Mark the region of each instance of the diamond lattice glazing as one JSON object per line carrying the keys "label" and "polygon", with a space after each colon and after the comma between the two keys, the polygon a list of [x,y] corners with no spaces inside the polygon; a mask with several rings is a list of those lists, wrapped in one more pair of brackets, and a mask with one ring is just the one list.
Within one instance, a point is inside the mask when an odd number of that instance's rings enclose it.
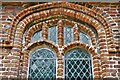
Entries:
{"label": "diamond lattice glazing", "polygon": [[56,76],[56,60],[52,51],[47,49],[42,48],[44,49],[39,49],[37,50],[32,53],[31,52],[30,60],[29,75],[29,80],[51,80],[49,79],[54,80],[55,80]]}
{"label": "diamond lattice glazing", "polygon": [[91,59],[89,55],[86,51],[85,51],[81,49],[78,48],[71,50],[67,53],[66,52],[65,59],[65,79],[68,80],[92,80],[92,70]]}

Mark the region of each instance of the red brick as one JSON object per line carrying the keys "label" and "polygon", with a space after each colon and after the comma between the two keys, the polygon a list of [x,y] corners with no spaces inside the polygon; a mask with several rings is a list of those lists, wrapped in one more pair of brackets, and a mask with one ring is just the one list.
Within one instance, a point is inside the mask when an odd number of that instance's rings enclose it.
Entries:
{"label": "red brick", "polygon": [[[29,64],[28,61],[29,57],[28,55],[23,57],[21,57],[20,66],[19,65],[19,59],[21,55],[19,54],[22,47],[21,46],[21,42],[23,29],[21,29],[25,27],[23,25],[21,26],[19,31],[16,32],[19,33],[21,32],[20,36],[14,35],[15,31],[17,30],[16,26],[18,26],[19,22],[19,20],[24,21],[27,16],[32,15],[31,20],[36,21],[33,19],[38,19],[39,17],[44,18],[46,18],[53,15],[59,13],[72,16],[72,17],[77,19],[76,21],[79,19],[86,22],[96,29],[95,31],[99,31],[97,29],[104,27],[105,33],[101,31],[97,33],[101,35],[99,36],[98,34],[99,42],[97,45],[98,45],[100,49],[100,55],[102,52],[102,54],[99,59],[99,57],[95,57],[92,55],[93,61],[93,65],[96,65],[92,68],[96,71],[97,69],[101,71],[102,72],[93,72],[95,76],[100,77],[98,76],[105,77],[111,76],[118,77],[116,74],[116,71],[119,70],[120,65],[119,67],[120,62],[117,60],[120,60],[120,56],[118,51],[120,51],[119,46],[119,40],[117,41],[115,40],[119,38],[111,38],[115,35],[119,35],[119,31],[115,31],[113,35],[111,30],[118,29],[119,26],[113,24],[114,22],[115,21],[119,24],[119,17],[116,17],[120,15],[116,12],[118,4],[116,3],[104,3],[98,4],[100,3],[95,3],[96,4],[94,5],[98,7],[92,7],[93,8],[89,10],[89,9],[85,7],[86,3],[85,1],[85,5],[78,3],[82,5],[83,6],[79,6],[77,2],[76,4],[66,2],[62,2],[56,3],[57,2],[52,2],[52,4],[44,4],[40,4],[39,8],[37,6],[32,9],[32,7],[27,9],[26,9],[20,13],[16,17],[13,22],[12,21],[13,26],[9,31],[11,35],[9,35],[11,40],[10,42],[14,40],[15,36],[16,38],[13,45],[16,45],[11,47],[17,48],[18,51],[14,52],[13,50],[12,52],[12,56],[9,56],[10,52],[7,48],[5,53],[0,53],[0,59],[4,59],[1,62],[5,64],[0,64],[2,68],[3,67],[7,67],[8,68],[3,68],[8,71],[10,70],[14,72],[18,72],[18,65],[19,67],[20,75],[18,76],[22,76],[23,75],[27,77],[26,72],[27,74],[28,64]],[[96,47],[95,45],[97,41],[96,40],[95,35],[90,27],[88,30],[86,27],[86,25],[85,25],[78,28],[82,31],[88,34],[92,39],[94,45],[91,45]],[[72,10],[77,10],[74,12],[67,12],[63,10],[65,9],[58,9],[56,13],[53,12],[55,12],[54,10],[50,10],[51,8],[50,6],[54,7],[56,4],[60,4],[56,6],[59,6],[66,7],[66,9],[69,8]],[[61,28],[57,31],[61,33],[59,34],[58,35],[58,40],[59,40],[58,44],[62,46],[61,47],[63,46],[64,38],[63,33],[65,32],[61,32],[62,28]],[[69,46],[64,48],[64,52],[70,48],[74,48],[75,46],[79,46],[84,48],[88,50],[89,48],[89,46],[87,46],[87,48],[82,44],[74,44],[76,45],[71,45]],[[61,60],[62,61],[58,61],[58,64],[63,64],[57,67],[60,68],[62,68],[61,71],[59,69],[58,72],[60,71],[61,72],[56,75],[60,76],[64,76],[63,75],[64,62]],[[26,37],[27,44],[29,43],[33,33],[35,33],[34,32],[32,28],[30,33],[29,32],[27,39]],[[47,13],[47,17],[44,14],[44,13],[40,11],[48,7],[51,13]],[[6,72],[2,74],[5,75],[9,75],[9,77],[14,77],[16,74],[8,72],[8,73]],[[74,24],[74,21],[69,21],[69,23],[67,23],[63,21],[63,23],[65,23],[71,26],[75,25]],[[57,24],[58,21],[53,21],[55,22],[49,21],[49,25],[52,26],[55,24]],[[34,10],[36,12],[40,12],[39,16],[36,17],[31,14],[34,14]],[[101,26],[97,26],[100,24],[94,24],[94,22],[92,22],[94,19],[98,21],[98,23],[99,21]],[[94,52],[94,49],[91,48],[89,52],[92,54],[96,55]],[[47,38],[47,30],[42,29],[45,34],[44,37]],[[5,11],[4,9],[4,14],[6,10],[12,12],[13,8],[12,9],[8,7]],[[100,60],[101,64],[94,64],[97,62],[93,59]],[[75,12],[78,11],[81,10],[85,14],[84,17],[81,15],[81,11],[79,12]],[[33,46],[34,47],[41,45],[36,43],[30,48],[31,50]],[[116,54],[108,54],[111,52],[108,52],[114,50]],[[107,19],[106,19],[107,21],[103,21],[110,16],[113,18]],[[75,5],[77,5],[78,9],[74,9]],[[110,15],[104,14],[104,11],[109,14]],[[60,23],[59,26],[63,26],[64,25]],[[37,26],[34,30],[38,30]],[[116,46],[116,50],[112,49]],[[108,59],[109,58],[107,57],[112,57],[112,59]],[[24,54],[28,54],[27,51],[26,53],[22,53]],[[51,46],[53,45],[47,44],[45,44]],[[52,47],[53,51],[55,47]],[[106,73],[107,70],[110,73]],[[91,5],[94,4],[94,3],[90,3]],[[86,18],[87,14],[89,17]],[[3,72],[0,72],[0,76],[2,73]],[[15,12],[20,12],[16,10]],[[9,62],[9,59],[11,63],[7,63]],[[107,69],[108,67],[112,69]],[[106,68],[104,71],[103,68]],[[56,50],[58,53],[60,52]],[[102,59],[104,58],[108,58],[106,59]],[[0,67],[0,69],[1,71],[2,69]],[[60,56],[61,58],[62,59],[62,56]],[[114,67],[115,71],[113,70]],[[118,9],[120,7],[119,5]],[[101,11],[100,9],[98,8],[101,8]],[[5,19],[5,17],[2,18]],[[25,26],[27,24],[26,22]],[[112,27],[109,27],[110,25]],[[59,54],[56,55],[59,56]],[[115,63],[119,62],[118,63],[118,64]],[[42,18],[41,21],[42,23]],[[112,20],[110,21],[107,20]],[[5,55],[4,57],[2,56]],[[89,4],[88,2],[87,4]],[[39,10],[37,9],[41,9]],[[109,26],[107,26],[108,24]],[[8,58],[8,62],[7,60]],[[95,66],[95,70],[94,68]],[[116,5],[113,5],[114,4]],[[119,12],[119,9],[118,10]],[[75,14],[72,14],[73,13]],[[91,17],[93,18],[90,18]],[[87,19],[88,18],[90,19]],[[114,21],[113,20],[114,18]],[[104,43],[101,43],[102,42]],[[5,46],[6,48],[6,45]]]}
{"label": "red brick", "polygon": [[17,73],[15,72],[3,72],[2,75],[17,75]]}
{"label": "red brick", "polygon": [[120,68],[120,64],[118,65],[114,65],[115,68]]}
{"label": "red brick", "polygon": [[10,59],[4,59],[0,62],[5,63],[10,63]]}

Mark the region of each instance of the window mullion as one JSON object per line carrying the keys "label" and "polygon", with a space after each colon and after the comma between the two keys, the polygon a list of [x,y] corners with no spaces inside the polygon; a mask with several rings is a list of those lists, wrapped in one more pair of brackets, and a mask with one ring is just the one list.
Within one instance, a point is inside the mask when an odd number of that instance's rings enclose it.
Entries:
{"label": "window mullion", "polygon": [[64,44],[64,38],[63,40],[64,36],[64,32],[63,21],[61,20],[59,20],[57,24],[58,28],[58,44],[61,48]]}
{"label": "window mullion", "polygon": [[42,26],[42,35],[43,39],[48,39],[48,28],[46,23],[44,22]]}
{"label": "window mullion", "polygon": [[74,35],[74,41],[79,41],[79,36],[78,25],[76,23],[73,27]]}

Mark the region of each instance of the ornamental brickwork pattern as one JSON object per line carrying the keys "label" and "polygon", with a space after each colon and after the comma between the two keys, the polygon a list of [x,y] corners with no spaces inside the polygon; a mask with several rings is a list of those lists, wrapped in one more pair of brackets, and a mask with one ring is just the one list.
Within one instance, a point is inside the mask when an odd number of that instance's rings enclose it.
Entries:
{"label": "ornamental brickwork pattern", "polygon": [[[3,24],[0,24],[0,77],[1,79],[6,78],[15,78],[26,79],[28,78],[29,56],[30,58],[29,53],[34,50],[33,49],[38,47],[40,48],[44,47],[49,48],[55,51],[57,58],[56,62],[57,66],[56,73],[56,78],[59,79],[64,79],[64,74],[65,76],[64,69],[65,65],[64,64],[64,59],[65,53],[71,49],[76,48],[82,48],[86,50],[91,56],[93,73],[93,79],[111,78],[116,80],[120,80],[120,46],[119,48],[120,42],[120,9],[120,3],[107,3],[87,2],[83,2],[85,3],[79,2],[80,3],[74,2],[52,2],[39,4],[32,6],[28,6],[28,8],[25,8],[21,5],[25,4],[15,2],[19,5],[15,5],[8,7],[6,6],[10,4],[8,4],[0,2],[0,4],[2,4],[0,15],[0,20]],[[66,44],[64,44],[64,27],[66,26],[70,26],[73,30],[74,37],[74,41],[70,43]],[[54,44],[54,43],[48,40],[48,28],[52,26],[57,26],[58,30],[57,33],[58,37],[57,35],[58,44]],[[79,31],[80,30],[90,36],[92,45],[90,45],[80,42]],[[42,39],[34,42],[31,42],[31,38],[35,32],[39,31],[40,29],[42,32]],[[31,2],[27,2],[28,5]]]}

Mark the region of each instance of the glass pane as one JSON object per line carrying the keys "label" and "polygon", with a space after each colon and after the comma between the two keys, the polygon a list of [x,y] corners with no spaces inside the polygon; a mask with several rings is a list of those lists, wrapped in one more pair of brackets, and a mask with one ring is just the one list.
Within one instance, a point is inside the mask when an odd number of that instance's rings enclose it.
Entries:
{"label": "glass pane", "polygon": [[86,51],[82,49],[76,48],[77,49],[73,49],[69,51],[66,53],[65,58],[70,58],[70,59],[72,58],[77,59],[75,58],[82,59],[80,58],[84,59],[88,58],[89,60],[89,55]]}
{"label": "glass pane", "polygon": [[87,35],[81,32],[80,31],[79,37],[80,35],[80,42],[86,43],[86,44],[90,45],[90,37]]}
{"label": "glass pane", "polygon": [[56,27],[52,27],[48,29],[48,40],[53,41],[55,43],[57,43],[57,27],[55,26]]}
{"label": "glass pane", "polygon": [[39,49],[35,51],[32,53],[31,52],[31,57],[32,59],[36,59],[41,58],[39,59],[44,58],[54,58],[54,56],[53,52],[47,49],[43,48],[41,49]]}
{"label": "glass pane", "polygon": [[74,79],[79,80],[93,80],[92,77],[92,67],[91,60],[89,55],[86,51],[82,49],[76,48],[77,49],[73,49],[67,52],[65,56],[65,80],[76,80]]}
{"label": "glass pane", "polygon": [[32,37],[31,42],[32,42],[42,39],[42,31],[39,31],[35,33],[34,34]]}
{"label": "glass pane", "polygon": [[43,48],[41,49],[39,49],[35,51],[32,53],[31,52],[30,59],[29,74],[29,80],[52,80],[50,79],[55,80],[56,76],[56,60],[53,52],[50,50]]}
{"label": "glass pane", "polygon": [[73,33],[73,29],[69,27],[64,27],[64,44],[66,44],[72,42],[73,42],[74,37]]}

